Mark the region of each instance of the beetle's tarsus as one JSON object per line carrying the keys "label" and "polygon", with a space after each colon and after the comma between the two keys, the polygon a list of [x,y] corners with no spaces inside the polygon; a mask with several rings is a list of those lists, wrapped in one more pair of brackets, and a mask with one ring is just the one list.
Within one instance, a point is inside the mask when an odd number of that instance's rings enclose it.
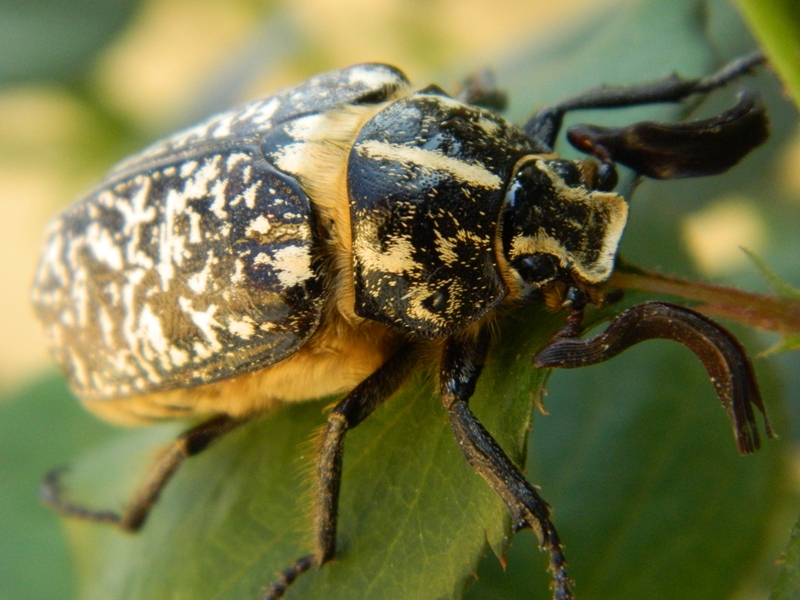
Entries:
{"label": "beetle's tarsus", "polygon": [[144,524],[153,505],[168,482],[186,458],[197,454],[203,450],[212,442],[246,421],[246,419],[235,419],[225,415],[221,415],[204,422],[185,432],[168,445],[152,465],[149,471],[129,502],[126,510],[122,513],[106,510],[95,510],[63,500],[60,484],[60,475],[63,469],[54,470],[47,474],[40,488],[40,496],[44,502],[65,516],[95,522],[116,525],[120,530],[132,533],[137,532]]}
{"label": "beetle's tarsus", "polygon": [[309,570],[315,563],[315,555],[306,555],[298,560],[290,567],[281,572],[278,581],[271,585],[267,594],[257,600],[278,600],[283,597],[289,586],[302,574]]}
{"label": "beetle's tarsus", "polygon": [[697,312],[681,306],[659,302],[651,302],[629,308],[612,321],[604,332],[588,340],[556,337],[534,356],[534,365],[540,368],[573,368],[591,365],[610,359],[629,347],[645,340],[659,338],[677,341],[694,352],[706,368],[717,395],[730,418],[739,451],[743,454],[752,453],[760,447],[760,436],[753,409],[754,406],[762,413],[767,436],[774,437],[760,394],[751,362],[744,349],[734,336],[720,325]]}
{"label": "beetle's tarsus", "polygon": [[99,523],[106,523],[118,526],[122,520],[120,514],[109,510],[95,510],[70,502],[64,498],[61,483],[61,476],[67,469],[63,467],[54,469],[47,473],[39,488],[39,496],[42,502],[59,513],[67,517]]}

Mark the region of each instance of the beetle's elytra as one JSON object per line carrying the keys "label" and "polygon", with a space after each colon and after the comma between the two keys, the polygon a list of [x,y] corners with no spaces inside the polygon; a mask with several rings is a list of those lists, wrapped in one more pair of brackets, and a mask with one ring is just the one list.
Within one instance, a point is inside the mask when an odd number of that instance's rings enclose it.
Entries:
{"label": "beetle's elytra", "polygon": [[767,138],[765,111],[754,94],[744,93],[734,108],[716,118],[678,125],[642,123],[619,129],[578,126],[569,129],[569,141],[592,157],[570,162],[552,152],[564,113],[571,110],[675,101],[725,85],[762,61],[758,55],[737,60],[710,77],[690,81],[675,77],[637,86],[599,88],[539,112],[521,129],[487,108],[501,96],[476,80],[454,99],[435,85],[413,92],[401,71],[382,64],[364,64],[321,75],[273,96],[228,111],[154,145],[124,162],[51,225],[31,297],[49,335],[52,350],[82,402],[106,419],[131,423],[189,416],[210,418],[182,435],[154,467],[153,474],[122,514],[87,509],[62,498],[55,473],[47,477],[42,492],[48,502],[67,515],[114,523],[127,530],[139,529],[162,488],[183,459],[204,449],[211,441],[277,402],[303,401],[338,393],[345,395],[330,413],[317,464],[316,548],[286,569],[265,598],[279,598],[298,575],[331,559],[335,553],[337,504],[344,435],[388,399],[418,365],[416,348],[427,345],[440,352],[440,396],[466,459],[508,505],[516,529],[533,528],[550,556],[554,598],[573,598],[560,541],[546,504],[467,407],[491,344],[489,329],[500,305],[542,302],[571,312],[566,327],[534,359],[538,367],[574,367],[599,362],[644,339],[663,337],[684,343],[702,359],[731,418],[741,452],[752,452],[760,445],[753,409],[764,410],[749,360],[737,340],[717,324],[688,309],[665,303],[641,304],[622,313],[601,336],[588,341],[578,338],[583,307],[602,304],[629,208],[616,187],[615,162],[655,179],[723,173]]}

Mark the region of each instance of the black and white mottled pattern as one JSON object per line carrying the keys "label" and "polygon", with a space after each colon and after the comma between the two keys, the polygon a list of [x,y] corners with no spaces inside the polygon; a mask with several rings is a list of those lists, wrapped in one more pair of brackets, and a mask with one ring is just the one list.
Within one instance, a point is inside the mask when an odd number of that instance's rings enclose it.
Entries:
{"label": "black and white mottled pattern", "polygon": [[48,330],[54,350],[82,398],[108,398],[213,381],[275,362],[293,352],[315,330],[321,308],[321,286],[314,272],[310,202],[297,184],[260,158],[258,148],[242,147],[195,156],[194,160],[168,166],[121,181],[74,206],[52,224],[32,295],[38,314]]}
{"label": "black and white mottled pattern", "polygon": [[228,141],[240,142],[261,137],[280,125],[307,115],[318,114],[340,106],[380,103],[407,88],[408,82],[404,75],[397,69],[388,65],[367,63],[318,75],[300,85],[281,91],[270,97],[252,102],[219,114],[154,144],[116,166],[109,178],[122,177],[131,172],[138,173],[164,160],[174,162],[184,155],[190,156],[194,149],[200,146],[224,144]]}
{"label": "black and white mottled pattern", "polygon": [[[322,310],[324,282],[319,271],[319,244],[313,204],[296,178],[273,164],[271,132],[286,137],[292,123],[343,106],[378,104],[408,85],[403,74],[390,66],[366,64],[321,75],[297,87],[219,115],[156,144],[117,166],[103,182],[51,224],[32,292],[34,306],[49,335],[52,351],[67,373],[77,394],[85,400],[111,399],[209,383],[268,366],[294,353],[317,328]],[[305,155],[309,148],[301,143],[291,146],[294,161],[314,160]]]}
{"label": "black and white mottled pattern", "polygon": [[595,284],[603,282],[611,275],[617,250],[627,219],[627,204],[619,194],[589,190],[582,186],[568,186],[552,167],[553,163],[564,163],[561,159],[552,160],[530,155],[516,166],[517,173],[508,186],[503,212],[502,242],[504,254],[510,262],[525,255],[547,254],[556,258],[562,269],[586,283]]}
{"label": "black and white mottled pattern", "polygon": [[500,275],[495,250],[498,222],[506,186],[516,160],[523,155],[545,150],[502,118],[487,111],[460,103],[433,87],[390,105],[364,126],[352,150],[348,173],[351,202],[355,272],[356,311],[362,316],[385,322],[422,337],[437,337],[461,330],[496,306],[509,293]]}

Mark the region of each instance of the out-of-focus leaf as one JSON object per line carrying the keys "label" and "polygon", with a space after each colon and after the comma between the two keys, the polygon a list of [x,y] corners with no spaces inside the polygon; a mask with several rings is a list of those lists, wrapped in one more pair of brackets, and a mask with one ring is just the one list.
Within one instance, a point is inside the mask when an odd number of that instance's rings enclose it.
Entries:
{"label": "out-of-focus leaf", "polygon": [[92,60],[120,31],[129,21],[140,3],[136,0],[38,0],[31,2],[15,0],[2,0],[0,4],[0,83],[13,83],[50,80],[73,81],[85,75],[91,66]]}
{"label": "out-of-focus leaf", "polygon": [[771,62],[791,93],[797,105],[800,106],[800,4],[795,0],[736,0],[741,12],[766,51]]}
{"label": "out-of-focus leaf", "polygon": [[800,300],[800,291],[782,280],[767,264],[763,259],[753,252],[747,249],[741,248],[755,265],[776,293],[782,297],[789,299]]}
{"label": "out-of-focus leaf", "polygon": [[[308,442],[323,421],[324,401],[281,407],[267,417],[232,433],[182,468],[166,490],[143,531],[136,536],[124,535],[101,525],[69,522],[70,537],[80,559],[80,597],[88,599],[215,598],[252,598],[281,569],[309,551],[310,518],[306,483],[314,449]],[[291,592],[301,598],[421,598],[460,597],[488,543],[500,549],[509,525],[504,505],[464,462],[429,376],[420,376],[348,436],[342,487],[338,559],[320,571],[302,576]],[[526,310],[511,316],[481,380],[472,407],[514,459],[522,461],[531,411],[531,392],[537,389],[542,374],[530,367],[530,357],[549,335],[558,319],[539,310]],[[66,481],[75,496],[98,506],[118,506],[138,478],[146,461],[131,459],[134,450],[155,441],[138,430],[118,439],[81,460]],[[545,324],[544,333],[530,334],[530,323]]]}
{"label": "out-of-focus leaf", "polygon": [[797,600],[800,596],[800,519],[795,525],[791,533],[789,543],[783,555],[781,560],[783,567],[770,596],[768,600]]}
{"label": "out-of-focus leaf", "polygon": [[768,356],[787,352],[800,349],[800,335],[794,335],[792,336],[787,336],[779,342],[761,353],[760,356]]}
{"label": "out-of-focus leaf", "polygon": [[37,491],[45,473],[53,468],[70,464],[81,448],[114,436],[115,430],[89,417],[69,393],[61,377],[50,377],[11,397],[0,400],[0,482],[0,557],[0,598],[71,598],[75,587],[75,579],[59,521],[53,513],[39,503]]}

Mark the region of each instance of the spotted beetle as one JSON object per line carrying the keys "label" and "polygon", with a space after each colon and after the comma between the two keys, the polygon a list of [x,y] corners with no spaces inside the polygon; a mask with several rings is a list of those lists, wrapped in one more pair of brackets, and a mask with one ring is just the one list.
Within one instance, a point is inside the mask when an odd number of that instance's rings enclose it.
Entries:
{"label": "spotted beetle", "polygon": [[642,85],[598,88],[537,112],[523,128],[514,127],[495,112],[503,96],[475,79],[455,98],[435,85],[412,92],[404,75],[391,65],[364,64],[320,75],[290,89],[221,114],[158,143],[122,163],[82,199],[51,224],[32,292],[34,307],[49,336],[51,349],[83,404],[102,417],[119,423],[142,423],[166,418],[209,417],[179,437],[161,457],[122,514],[89,509],[64,498],[56,471],[45,477],[43,499],[66,515],[139,530],[163,487],[185,459],[274,404],[345,394],[329,413],[316,467],[315,552],[290,564],[264,598],[277,600],[301,573],[328,562],[335,555],[338,496],[345,434],[389,398],[419,366],[420,347],[438,351],[440,394],[464,457],[509,507],[515,529],[532,528],[549,554],[555,599],[573,598],[561,544],[546,503],[475,417],[468,405],[491,344],[489,329],[500,305],[541,302],[569,313],[565,327],[533,358],[537,368],[571,368],[604,361],[639,341],[660,336],[686,345],[701,359],[732,422],[740,452],[753,452],[760,444],[753,407],[766,416],[750,361],[736,339],[721,326],[690,309],[657,301],[623,310],[603,333],[589,340],[580,337],[584,306],[603,304],[629,207],[616,188],[618,163],[641,175],[661,179],[717,174],[726,171],[767,138],[766,112],[755,94],[743,93],[734,108],[714,118],[682,124],[638,123],[625,128],[570,127],[567,139],[589,158],[567,161],[552,152],[565,112],[677,101],[724,86],[762,62],[760,54],[735,60],[710,77],[688,80],[673,76]]}

